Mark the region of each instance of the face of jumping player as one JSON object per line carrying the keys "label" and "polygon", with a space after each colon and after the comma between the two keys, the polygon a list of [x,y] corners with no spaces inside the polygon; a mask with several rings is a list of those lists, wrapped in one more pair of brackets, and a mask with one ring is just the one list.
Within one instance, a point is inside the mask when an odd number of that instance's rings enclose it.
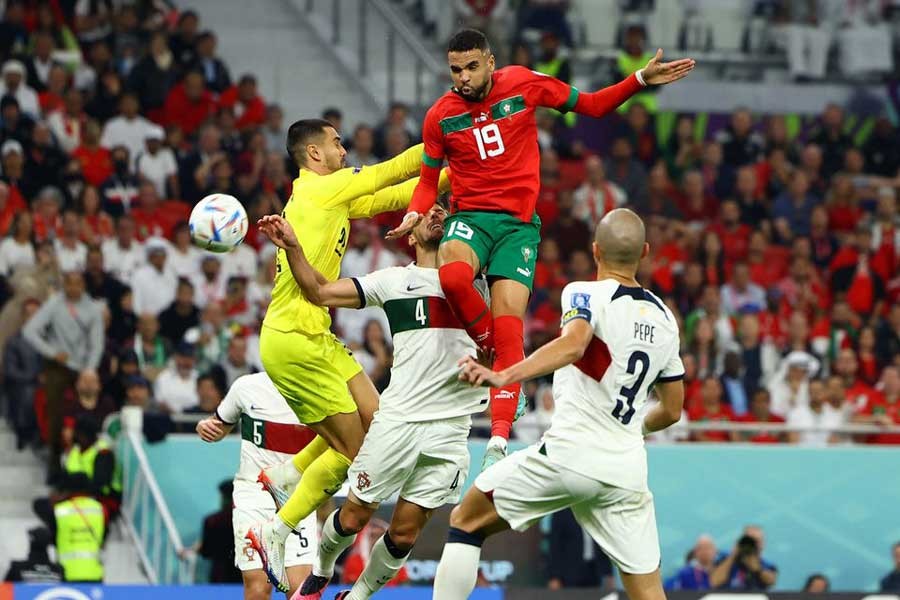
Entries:
{"label": "face of jumping player", "polygon": [[462,52],[448,52],[448,59],[452,80],[455,88],[462,97],[470,101],[478,101],[483,100],[487,92],[495,66],[495,58],[489,51],[484,52],[476,48]]}
{"label": "face of jumping player", "polygon": [[409,242],[410,246],[416,243],[421,246],[437,246],[442,238],[444,233],[444,222],[447,215],[446,211],[440,206],[436,204],[430,210],[418,225],[412,231]]}
{"label": "face of jumping player", "polygon": [[340,136],[333,127],[326,127],[318,140],[307,145],[307,151],[311,157],[316,158],[322,162],[329,172],[334,172],[344,168],[347,151],[342,145]]}

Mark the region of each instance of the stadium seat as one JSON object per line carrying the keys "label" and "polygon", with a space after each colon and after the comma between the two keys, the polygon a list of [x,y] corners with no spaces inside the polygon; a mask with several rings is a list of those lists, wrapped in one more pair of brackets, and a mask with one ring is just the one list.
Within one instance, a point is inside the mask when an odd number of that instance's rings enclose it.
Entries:
{"label": "stadium seat", "polygon": [[664,49],[675,49],[678,45],[685,13],[680,2],[657,2],[654,11],[648,15],[647,24],[649,39],[648,45],[652,47],[660,47]]}
{"label": "stadium seat", "polygon": [[617,0],[574,0],[573,5],[580,16],[584,27],[585,43],[590,46],[610,47],[614,45],[619,23],[620,12]]}

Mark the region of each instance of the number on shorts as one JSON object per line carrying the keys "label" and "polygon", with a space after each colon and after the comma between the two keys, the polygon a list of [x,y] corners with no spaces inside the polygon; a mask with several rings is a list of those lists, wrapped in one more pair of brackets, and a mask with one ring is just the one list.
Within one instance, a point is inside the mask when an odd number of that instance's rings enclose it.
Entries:
{"label": "number on shorts", "polygon": [[449,489],[454,490],[458,487],[460,475],[460,471],[458,469],[455,476],[455,477]]}
{"label": "number on shorts", "polygon": [[262,423],[258,421],[253,421],[253,443],[260,448],[263,444],[263,440]]}
{"label": "number on shorts", "polygon": [[[479,129],[473,129],[481,160],[485,160],[488,157],[495,157],[505,152],[505,146],[502,139],[499,128],[494,122]],[[495,148],[486,148],[491,144],[495,144]]]}
{"label": "number on shorts", "polygon": [[419,322],[423,326],[425,326],[427,322],[427,318],[424,307],[424,299],[419,298],[417,301],[415,309],[415,320]]}
{"label": "number on shorts", "polygon": [[447,237],[458,237],[466,240],[470,240],[473,238],[474,232],[467,224],[459,221],[453,221],[450,226],[447,233]]}
{"label": "number on shorts", "polygon": [[[613,416],[625,425],[629,424],[635,413],[634,402],[635,398],[643,383],[650,366],[650,360],[648,355],[642,351],[634,351],[629,358],[627,368],[627,374],[634,375],[640,362],[640,370],[633,385],[629,387],[623,386],[618,393],[625,399],[625,402],[620,398],[616,400],[616,405],[612,413]],[[627,410],[623,413],[626,404],[627,402]]]}
{"label": "number on shorts", "polygon": [[300,527],[300,529],[291,532],[298,537],[299,541],[300,547],[305,549],[308,548],[309,544],[308,538],[303,534],[304,527]]}

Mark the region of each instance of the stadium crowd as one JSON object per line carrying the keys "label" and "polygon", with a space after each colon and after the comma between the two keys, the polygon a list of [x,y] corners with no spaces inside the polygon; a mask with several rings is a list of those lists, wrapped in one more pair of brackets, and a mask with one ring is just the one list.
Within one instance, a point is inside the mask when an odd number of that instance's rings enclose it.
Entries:
{"label": "stadium crowd", "polygon": [[[23,447],[35,439],[39,422],[56,459],[64,429],[85,411],[101,421],[124,404],[139,405],[153,415],[211,411],[235,377],[259,369],[257,332],[271,286],[274,250],[254,227],[257,216],[282,210],[295,170],[284,153],[284,116],[279,106],[266,103],[250,73],[235,80],[216,52],[216,35],[201,28],[198,14],[147,0],[110,9],[106,3],[9,2],[3,15],[0,213],[0,326],[7,415]],[[849,421],[900,424],[900,278],[900,221],[896,197],[900,151],[895,125],[880,118],[866,138],[847,135],[848,116],[840,106],[827,105],[813,127],[795,136],[785,117],[736,109],[723,129],[701,138],[692,115],[678,115],[668,136],[659,136],[653,99],[639,96],[611,119],[614,134],[606,152],[588,151],[578,125],[549,111],[538,114],[542,152],[540,213],[543,233],[527,327],[530,348],[546,343],[558,330],[560,289],[569,281],[594,275],[589,246],[593,224],[613,206],[632,206],[647,220],[652,251],[642,270],[643,282],[664,298],[681,321],[687,378],[687,421],[786,422],[822,430],[790,434],[705,432],[690,434],[696,440],[825,443],[842,439],[827,432]],[[213,191],[232,193],[246,205],[252,223],[245,243],[228,255],[207,254],[192,246],[186,219],[194,202]],[[380,124],[361,124],[346,134],[349,165],[362,166],[396,155],[418,138],[410,108],[397,102]],[[380,389],[388,382],[391,357],[389,329],[380,310],[337,311],[335,325]],[[346,277],[409,261],[405,248],[382,240],[399,215],[383,215],[373,221],[355,221],[343,269]],[[546,34],[531,60],[528,46],[518,46],[512,60],[561,77],[567,74],[556,34]],[[519,427],[522,439],[534,439],[548,423],[553,401],[544,381],[529,387],[534,408]],[[643,52],[640,30],[624,42],[636,54]],[[322,115],[342,130],[342,111],[333,107]],[[857,441],[898,442],[896,434],[856,437]]]}

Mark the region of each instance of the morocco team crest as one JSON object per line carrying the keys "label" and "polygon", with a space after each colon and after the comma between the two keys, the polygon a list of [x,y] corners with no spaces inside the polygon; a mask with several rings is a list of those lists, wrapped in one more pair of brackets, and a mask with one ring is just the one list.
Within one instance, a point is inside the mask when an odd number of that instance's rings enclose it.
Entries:
{"label": "morocco team crest", "polygon": [[529,263],[532,257],[533,253],[532,249],[529,247],[522,247],[521,251],[525,264]]}

